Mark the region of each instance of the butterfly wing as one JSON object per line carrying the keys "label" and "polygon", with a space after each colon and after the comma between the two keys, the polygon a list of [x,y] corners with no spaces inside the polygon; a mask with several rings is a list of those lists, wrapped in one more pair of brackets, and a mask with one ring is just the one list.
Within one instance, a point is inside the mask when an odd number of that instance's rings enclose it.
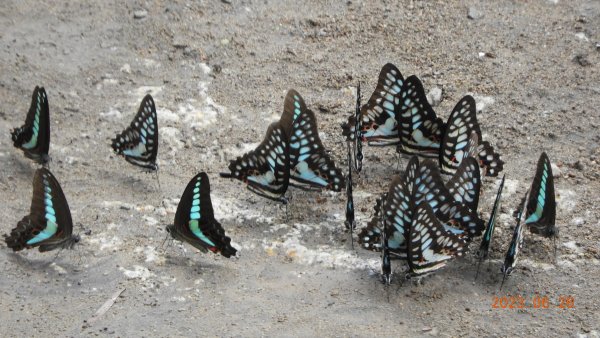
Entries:
{"label": "butterfly wing", "polygon": [[290,178],[296,182],[300,183],[299,187],[309,187],[324,188],[335,191],[341,191],[345,185],[345,179],[340,169],[336,168],[334,162],[326,152],[318,134],[316,118],[313,112],[307,108],[301,96],[294,90],[290,90],[286,96],[284,106],[284,111],[280,120],[284,128],[289,128],[291,121],[291,131],[289,140],[290,158]]}
{"label": "butterfly wing", "polygon": [[452,174],[456,172],[462,160],[469,151],[469,139],[474,131],[478,137],[481,133],[476,116],[476,108],[475,101],[472,96],[468,95],[460,100],[454,108],[448,120],[443,138],[439,155],[441,172],[448,174]]}
{"label": "butterfly wing", "polygon": [[240,180],[248,184],[250,190],[264,197],[275,200],[283,201],[283,196],[287,190],[289,181],[289,154],[288,137],[280,122],[274,122],[269,127],[265,137],[261,144],[254,150],[239,157],[235,160],[230,161],[229,167],[230,173],[222,173],[221,177],[232,177]]}
{"label": "butterfly wing", "polygon": [[[375,90],[368,101],[360,110],[360,134],[364,140],[368,141],[373,145],[383,146],[388,145],[393,145],[398,143],[398,134],[396,117],[399,101],[397,96],[401,89],[404,81],[403,77],[399,70],[393,64],[389,63],[382,67],[379,75],[378,82]],[[357,118],[353,117],[349,121],[343,133],[347,136],[347,140],[351,135],[350,128]]]}
{"label": "butterfly wing", "polygon": [[409,272],[413,275],[421,275],[433,272],[445,266],[448,260],[458,256],[462,256],[465,247],[465,243],[461,238],[445,230],[443,226],[435,216],[430,206],[426,203],[421,203],[417,207],[413,216],[408,236],[408,258]]}
{"label": "butterfly wing", "polygon": [[72,236],[72,220],[69,207],[63,192],[58,182],[49,170],[41,168],[35,172],[33,183],[33,196],[30,210],[30,214],[23,218],[5,239],[7,246],[16,251],[27,248],[38,247],[40,252],[49,251],[61,247],[70,247],[79,240],[79,236]]}
{"label": "butterfly wing", "polygon": [[446,185],[450,194],[455,201],[465,204],[468,208],[474,212],[478,211],[477,210],[479,200],[481,181],[479,166],[477,162],[474,158],[470,157],[469,158],[462,160],[458,169]]}
{"label": "butterfly wing", "polygon": [[348,148],[348,153],[347,157],[348,161],[348,173],[346,183],[346,189],[347,199],[345,217],[346,217],[345,224],[346,228],[353,232],[355,225],[355,215],[353,199],[352,188],[352,158],[350,148]]}
{"label": "butterfly wing", "polygon": [[397,151],[408,154],[417,154],[427,157],[438,157],[445,128],[443,121],[437,117],[430,104],[428,103],[422,83],[417,77],[413,75],[406,79],[399,96],[400,102],[399,112],[396,116],[401,144],[400,144]]}
{"label": "butterfly wing", "polygon": [[505,180],[505,176],[504,175],[500,184],[490,217],[488,221],[486,229],[483,235],[482,241],[479,248],[478,252],[478,256],[480,259],[484,259],[488,256],[490,243],[495,229],[496,221],[500,204],[501,198],[502,193]]}
{"label": "butterfly wing", "polygon": [[386,227],[385,231],[387,243],[390,253],[395,258],[406,259],[407,251],[407,237],[412,218],[412,213],[410,195],[404,181],[400,176],[396,176],[392,181],[389,191],[388,191],[383,210],[384,210],[383,216]]}
{"label": "butterfly wing", "polygon": [[141,103],[137,113],[130,125],[120,134],[113,139],[111,146],[116,153],[124,156],[127,161],[135,165],[152,170],[157,170],[157,166],[156,162],[158,147],[158,128],[156,108],[152,96],[149,94],[144,97]]}
{"label": "butterfly wing", "polygon": [[521,213],[519,213],[516,226],[513,233],[512,239],[503,264],[500,271],[504,274],[504,278],[512,273],[516,265],[517,259],[518,254],[522,248],[523,240],[523,229],[521,221]]}
{"label": "butterfly wing", "polygon": [[207,173],[201,172],[194,177],[188,184],[182,196],[176,212],[174,225],[166,227],[173,238],[186,242],[203,252],[209,250],[215,253],[219,253],[228,258],[236,255],[236,249],[231,246],[231,239],[225,235],[225,232],[220,223],[214,219],[213,207],[210,197],[210,185]]}
{"label": "butterfly wing", "polygon": [[14,146],[23,150],[26,157],[30,158],[39,163],[43,164],[49,161],[50,128],[49,115],[49,109],[47,95],[44,88],[36,86],[33,92],[31,104],[24,125],[11,131],[11,135]]}
{"label": "butterfly wing", "polygon": [[368,222],[366,227],[362,229],[358,236],[358,240],[362,247],[368,250],[376,251],[380,251],[381,249],[382,238],[381,237],[382,232],[381,217],[382,210],[384,202],[387,198],[387,192],[386,192],[376,199],[376,204],[374,208],[375,213],[372,219]]}
{"label": "butterfly wing", "polygon": [[500,159],[500,154],[496,153],[493,147],[488,141],[484,141],[479,144],[478,149],[478,153],[477,158],[479,159],[480,167],[484,168],[486,176],[496,177],[503,169],[504,162]]}
{"label": "butterfly wing", "polygon": [[531,232],[547,237],[557,236],[558,232],[555,226],[556,211],[556,207],[554,187],[552,170],[550,160],[544,151],[538,160],[536,172],[530,191],[527,203],[525,217],[525,223],[528,225]]}

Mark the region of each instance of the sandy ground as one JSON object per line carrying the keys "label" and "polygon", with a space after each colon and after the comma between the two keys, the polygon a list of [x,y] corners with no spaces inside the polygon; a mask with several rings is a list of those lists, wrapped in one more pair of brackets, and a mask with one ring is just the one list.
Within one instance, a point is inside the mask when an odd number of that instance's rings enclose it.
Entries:
{"label": "sandy ground", "polygon": [[[83,241],[74,251],[43,254],[33,251],[14,253],[0,243],[0,311],[2,336],[385,336],[598,336],[600,332],[600,257],[598,192],[600,188],[600,70],[600,2],[596,0],[465,1],[126,1],[122,2],[22,1],[3,0],[0,7],[0,164],[1,233],[7,233],[29,209],[34,164],[11,145],[9,130],[23,123],[34,85],[44,85],[48,93],[52,120],[51,169],[62,184]],[[475,283],[475,260],[472,254],[418,283],[403,280],[402,265],[396,265],[395,283],[387,289],[378,281],[378,254],[352,248],[343,224],[344,195],[333,193],[295,193],[287,223],[282,208],[247,191],[240,182],[218,178],[231,159],[251,149],[261,140],[268,124],[279,117],[287,90],[294,87],[317,113],[322,140],[340,166],[345,161],[345,147],[339,126],[353,107],[355,86],[360,79],[365,93],[373,90],[379,70],[387,61],[396,64],[405,76],[418,74],[427,90],[442,88],[442,102],[434,108],[444,120],[460,97],[470,92],[476,97],[484,138],[492,142],[504,157],[507,180],[500,222],[493,244],[492,260]],[[543,149],[560,168],[556,181],[560,236],[556,263],[551,241],[526,234],[524,251],[517,269],[499,292],[499,269],[514,226],[510,215],[531,182],[537,158]],[[229,260],[212,254],[199,254],[190,245],[163,243],[181,193],[190,178],[200,170],[209,172],[216,215],[239,250],[239,258]],[[109,140],[129,123],[146,92],[152,93],[158,106],[160,139],[159,155],[161,191],[152,177],[112,154]],[[397,167],[394,149],[366,148],[365,173],[354,188],[361,227],[369,219],[375,198],[388,184]],[[555,306],[561,294],[574,296],[576,309],[492,309],[493,297],[507,295],[547,295]],[[488,217],[498,181],[487,178],[479,212]],[[89,321],[104,302],[122,291],[113,306],[99,318]]]}

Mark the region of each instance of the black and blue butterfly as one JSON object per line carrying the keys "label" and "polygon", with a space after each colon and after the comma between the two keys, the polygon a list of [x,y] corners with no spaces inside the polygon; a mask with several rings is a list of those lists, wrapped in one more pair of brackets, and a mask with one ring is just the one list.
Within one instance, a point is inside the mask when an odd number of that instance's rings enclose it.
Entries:
{"label": "black and blue butterfly", "polygon": [[[398,128],[396,116],[399,108],[399,101],[398,96],[404,83],[404,79],[397,67],[390,63],[382,67],[379,76],[377,85],[373,93],[366,104],[360,107],[360,111],[348,118],[348,122],[342,125],[343,132],[341,133],[346,137],[347,141],[353,141],[356,136],[374,146],[382,146],[395,145],[399,143],[398,134]],[[359,100],[356,106],[360,106]]]}
{"label": "black and blue butterfly", "polygon": [[50,161],[49,153],[50,139],[50,129],[49,108],[47,95],[44,88],[36,86],[33,92],[31,104],[24,125],[11,131],[11,135],[14,146],[24,151],[25,156],[41,164],[44,164]]}
{"label": "black and blue butterfly", "polygon": [[225,231],[219,222],[215,219],[210,194],[210,186],[209,179],[206,173],[202,172],[192,178],[186,187],[178,205],[173,226],[169,224],[166,228],[170,235],[175,239],[183,242],[187,242],[202,252],[210,251],[214,253],[218,253],[228,258],[236,255],[237,250],[230,244],[231,239],[225,235]]}
{"label": "black and blue butterfly", "polygon": [[476,104],[473,96],[467,95],[460,100],[456,105],[447,121],[439,153],[440,168],[443,173],[450,174],[454,174],[458,168],[462,160],[470,156],[475,157],[488,176],[497,176],[499,172],[503,170],[503,162],[488,141],[479,142],[482,138],[480,127],[476,115]]}
{"label": "black and blue butterfly", "polygon": [[[505,281],[506,277],[510,275],[516,266],[518,255],[522,248],[523,244],[523,227],[521,221],[522,215],[522,211],[519,211],[518,213],[516,226],[513,232],[513,234],[502,268],[501,266],[501,271],[503,274],[502,284],[501,282],[501,289]],[[523,210],[524,206],[520,209]]]}
{"label": "black and blue butterfly", "polygon": [[345,177],[326,152],[318,134],[316,118],[313,112],[307,108],[301,96],[294,90],[289,90],[284,103],[284,111],[279,121],[274,123],[270,126],[265,139],[256,149],[230,162],[229,169],[231,173],[221,173],[221,177],[234,178],[247,182],[249,189],[259,195],[286,204],[287,200],[284,196],[289,184],[305,190],[316,189],[328,189],[338,192],[346,187]]}
{"label": "black and blue butterfly", "polygon": [[158,144],[158,124],[155,104],[152,97],[149,93],[143,99],[136,115],[130,125],[121,133],[111,140],[112,142],[111,146],[116,153],[125,157],[126,161],[137,166],[153,171],[158,170],[157,160]]}
{"label": "black and blue butterfly", "polygon": [[488,221],[486,229],[483,235],[481,243],[479,248],[477,252],[477,256],[479,260],[477,269],[476,280],[479,272],[480,265],[482,261],[489,257],[489,251],[493,235],[496,225],[496,221],[498,214],[500,206],[501,197],[504,185],[505,179],[504,175],[499,186],[497,194],[490,217]]}
{"label": "black and blue butterfly", "polygon": [[405,80],[401,90],[398,95],[399,102],[396,117],[398,128],[398,135],[400,139],[400,143],[397,148],[397,152],[412,155],[417,155],[434,158],[439,156],[442,141],[446,127],[444,123],[437,115],[427,100],[423,86],[417,76],[413,75]]}
{"label": "black and blue butterfly", "polygon": [[263,197],[286,204],[287,200],[284,196],[287,190],[289,183],[289,151],[288,132],[279,121],[271,124],[268,129],[265,138],[257,148],[230,162],[229,167],[230,173],[220,173],[221,177],[238,179],[246,183],[249,190]]}
{"label": "black and blue butterfly", "polygon": [[346,179],[346,192],[347,198],[345,214],[345,227],[349,230],[351,239],[352,247],[354,239],[353,236],[353,232],[356,226],[355,217],[354,203],[353,199],[352,174],[352,156],[349,143],[348,146],[348,152],[347,156],[348,164],[348,173]]}
{"label": "black and blue butterfly", "polygon": [[450,259],[462,256],[466,246],[466,242],[458,236],[446,230],[434,214],[429,204],[423,202],[416,207],[407,237],[407,254],[409,270],[408,273],[412,276],[422,276],[433,272],[445,266]]}
{"label": "black and blue butterfly", "polygon": [[70,210],[64,194],[58,182],[52,173],[47,168],[40,168],[35,172],[33,182],[33,193],[31,206],[29,215],[23,217],[9,235],[4,235],[4,239],[8,247],[15,251],[37,247],[41,253],[59,248],[72,248],[81,238],[77,235],[73,235],[73,225]]}
{"label": "black and blue butterfly", "polygon": [[292,129],[289,138],[290,179],[296,182],[290,185],[302,188],[312,188],[332,190],[338,192],[345,188],[345,179],[341,170],[335,166],[334,162],[326,152],[324,147],[319,137],[316,118],[314,112],[308,108],[299,93],[292,89],[287,94],[284,103],[284,111],[281,117],[280,121],[286,130]]}
{"label": "black and blue butterfly", "polygon": [[531,232],[548,238],[557,238],[559,232],[555,224],[556,216],[556,206],[553,177],[551,165],[550,161],[546,153],[542,152],[538,161],[536,170],[536,174],[534,178],[530,189],[525,211],[525,223],[529,228]]}

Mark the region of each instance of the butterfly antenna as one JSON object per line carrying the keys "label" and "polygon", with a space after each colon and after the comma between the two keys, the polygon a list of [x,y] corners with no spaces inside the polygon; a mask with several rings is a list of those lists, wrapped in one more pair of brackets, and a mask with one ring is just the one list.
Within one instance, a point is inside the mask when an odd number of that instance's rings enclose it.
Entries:
{"label": "butterfly antenna", "polygon": [[503,285],[507,276],[507,273],[503,273],[503,277],[501,285],[500,290],[502,290]]}

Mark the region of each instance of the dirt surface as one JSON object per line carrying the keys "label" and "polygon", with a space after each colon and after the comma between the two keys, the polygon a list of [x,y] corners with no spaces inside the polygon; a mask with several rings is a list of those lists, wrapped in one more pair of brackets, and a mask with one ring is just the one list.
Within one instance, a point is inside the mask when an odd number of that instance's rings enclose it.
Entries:
{"label": "dirt surface", "polygon": [[[600,188],[600,50],[600,2],[596,0],[468,1],[152,1],[94,2],[6,0],[0,4],[0,172],[1,233],[6,233],[28,212],[31,200],[31,182],[36,166],[11,145],[9,130],[23,123],[34,86],[44,85],[50,98],[52,171],[61,183],[82,239],[76,250],[42,254],[32,250],[15,254],[0,243],[0,311],[2,336],[361,336],[598,336],[600,332],[600,257],[598,192]],[[321,137],[338,164],[345,167],[345,147],[339,126],[353,108],[355,85],[361,80],[365,97],[373,90],[381,66],[393,62],[406,77],[417,73],[427,90],[443,89],[442,102],[434,108],[444,120],[462,95],[473,93],[481,110],[478,116],[484,135],[502,155],[507,176],[502,212],[492,248],[492,260],[475,283],[476,261],[472,253],[418,283],[404,280],[403,265],[395,264],[394,284],[386,289],[379,281],[379,254],[352,248],[344,224],[344,194],[294,192],[289,221],[280,207],[247,191],[241,182],[218,178],[230,160],[260,143],[269,123],[279,117],[287,89],[297,89],[317,115]],[[528,233],[518,267],[500,292],[500,267],[512,233],[512,213],[533,178],[536,160],[543,149],[561,171],[555,174],[560,235],[555,263],[552,242]],[[228,259],[212,254],[201,254],[187,244],[163,242],[186,183],[200,170],[210,174],[215,214],[239,250],[239,258]],[[110,139],[130,123],[144,94],[151,92],[158,107],[160,139],[159,156],[161,190],[154,178],[111,153]],[[393,148],[365,148],[365,173],[354,188],[360,227],[370,218],[375,197],[388,186],[398,161]],[[494,296],[521,295],[530,301],[536,294],[547,295],[554,306],[562,295],[573,295],[576,309],[493,309]],[[479,209],[484,218],[489,214],[498,181],[487,178]],[[90,321],[100,306],[124,289],[106,313]],[[401,158],[401,169],[409,159]]]}

